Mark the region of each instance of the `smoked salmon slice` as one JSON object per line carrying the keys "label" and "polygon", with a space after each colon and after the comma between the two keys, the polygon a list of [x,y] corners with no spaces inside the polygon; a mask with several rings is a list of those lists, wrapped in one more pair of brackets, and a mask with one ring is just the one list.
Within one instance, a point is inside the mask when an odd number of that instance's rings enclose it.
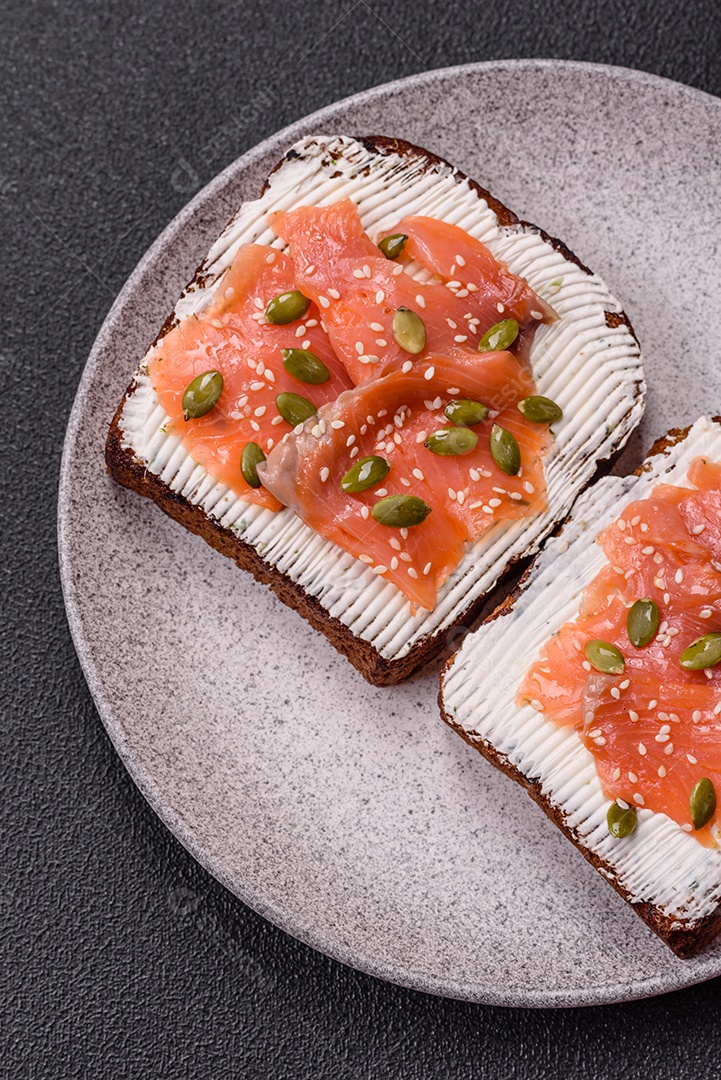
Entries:
{"label": "smoked salmon slice", "polygon": [[[251,488],[241,473],[241,456],[246,443],[255,442],[266,455],[291,427],[278,412],[275,396],[286,391],[301,396],[317,407],[334,399],[352,384],[320,324],[320,314],[313,304],[300,320],[284,325],[272,325],[263,314],[272,299],[296,288],[292,261],[286,254],[258,244],[241,247],[221,283],[212,305],[199,316],[183,320],[161,339],[148,361],[148,374],[159,401],[169,417],[168,432],[181,438],[185,450],[213,476],[244,500],[278,510],[278,500],[263,487]],[[217,405],[203,417],[184,420],[182,397],[193,378],[212,369],[223,375],[223,389]],[[329,374],[327,381],[313,386],[298,380],[284,369],[282,351],[286,349],[309,350],[323,362]]]}
{"label": "smoked salmon slice", "polygon": [[[431,355],[413,364],[410,372],[397,371],[348,391],[274,448],[259,472],[263,485],[321,535],[332,540],[403,591],[413,605],[432,610],[439,587],[461,559],[466,545],[497,522],[539,513],[546,505],[541,459],[551,439],[547,427],[526,421],[517,408],[517,401],[532,392],[533,381],[510,352],[497,352],[459,358]],[[434,431],[454,429],[443,410],[451,401],[460,399],[492,403],[488,419],[472,428],[479,438],[473,450],[458,456],[440,456],[424,445]],[[408,528],[389,526],[373,519],[374,505],[391,496],[412,496],[431,508],[425,520]],[[514,433],[523,463],[517,476],[501,472],[490,453],[489,436],[494,423]],[[341,483],[347,471],[367,457],[381,458],[390,469],[378,484],[359,492],[347,492]]]}
{"label": "smoked salmon slice", "polygon": [[[525,280],[512,274],[484,245],[456,226],[424,217],[405,217],[392,232],[408,236],[405,250],[397,261],[387,259],[364,231],[355,204],[349,199],[325,207],[305,206],[271,215],[270,223],[275,232],[288,243],[295,268],[297,287],[318,305],[333,348],[356,385],[406,366],[410,358],[393,337],[393,317],[398,308],[406,308],[422,318],[427,339],[420,356],[442,353],[451,356],[477,355],[479,341],[485,332],[501,320],[514,319],[519,324],[520,336],[512,347],[515,354],[524,358],[538,323],[555,319],[554,311],[536,295]],[[428,271],[428,279],[423,285],[404,270],[413,259]]]}
{"label": "smoked salmon slice", "polygon": [[[720,842],[718,809],[704,826],[694,829],[688,800],[698,780],[708,778],[721,795],[721,664],[693,671],[680,664],[683,653],[698,639],[721,628],[721,465],[697,457],[686,472],[689,486],[657,485],[648,498],[627,505],[620,517],[596,538],[609,562],[585,588],[576,621],[566,623],[544,648],[522,682],[517,702],[530,703],[556,724],[574,726],[591,753],[606,796],[622,803],[664,813],[709,847]],[[630,606],[640,599],[654,601],[660,617],[657,635],[643,647],[632,645],[627,624]],[[625,667],[621,674],[599,673],[585,657],[586,643],[598,640],[609,643],[621,651]]]}

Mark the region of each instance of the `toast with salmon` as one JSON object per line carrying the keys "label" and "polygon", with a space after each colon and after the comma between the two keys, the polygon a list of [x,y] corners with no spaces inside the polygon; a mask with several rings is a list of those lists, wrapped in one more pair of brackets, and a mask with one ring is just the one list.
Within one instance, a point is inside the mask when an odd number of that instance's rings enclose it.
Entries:
{"label": "toast with salmon", "polygon": [[[645,387],[639,349],[630,322],[606,286],[558,241],[517,218],[489,193],[437,156],[397,139],[308,136],[291,148],[270,176],[259,200],[244,204],[212,247],[135,373],[111,423],[105,455],[110,476],[143,495],[255,576],[319,630],[376,686],[397,683],[437,654],[477,617],[493,588],[513,564],[533,554],[597,472],[625,443],[643,413]],[[528,401],[554,406],[543,422],[526,415]],[[370,460],[388,479],[364,473]]]}
{"label": "toast with salmon", "polygon": [[443,719],[490,762],[520,784],[654,932],[682,958],[696,952],[721,930],[721,821],[715,793],[721,791],[721,418],[703,418],[684,431],[672,431],[656,445],[633,476],[601,478],[576,501],[572,516],[558,535],[548,540],[513,594],[464,643],[442,673],[440,702]]}

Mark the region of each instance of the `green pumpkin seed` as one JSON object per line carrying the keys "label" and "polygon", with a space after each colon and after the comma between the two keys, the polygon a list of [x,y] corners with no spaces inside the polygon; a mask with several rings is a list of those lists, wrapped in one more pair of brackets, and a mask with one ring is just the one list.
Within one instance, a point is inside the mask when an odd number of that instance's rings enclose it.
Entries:
{"label": "green pumpkin seed", "polygon": [[681,656],[680,661],[681,666],[688,670],[700,670],[710,668],[721,662],[721,632],[712,632],[700,637],[685,649]]}
{"label": "green pumpkin seed", "polygon": [[629,806],[625,809],[620,806],[614,801],[609,808],[607,815],[607,826],[609,831],[613,837],[620,839],[627,837],[633,833],[637,826],[637,812],[635,807]]}
{"label": "green pumpkin seed", "polygon": [[431,507],[417,496],[407,495],[390,495],[379,500],[371,509],[372,517],[379,523],[386,526],[396,528],[408,528],[422,523],[431,512]]}
{"label": "green pumpkin seed", "polygon": [[630,642],[637,648],[642,648],[648,645],[655,637],[659,628],[660,616],[658,607],[652,599],[645,598],[636,601],[629,610],[627,617],[627,630]]}
{"label": "green pumpkin seed", "polygon": [[266,308],[265,315],[267,321],[275,325],[284,325],[295,321],[302,317],[309,309],[311,301],[298,290],[294,290],[280,294],[271,300]]}
{"label": "green pumpkin seed", "polygon": [[539,395],[535,395],[524,399],[518,403],[518,409],[526,419],[538,423],[552,423],[561,419],[563,415],[562,409],[552,399]]}
{"label": "green pumpkin seed", "polygon": [[716,795],[714,786],[710,778],[704,777],[697,781],[690,794],[689,801],[689,807],[692,824],[695,830],[701,829],[711,820],[716,810]]}
{"label": "green pumpkin seed", "polygon": [[467,427],[450,427],[440,429],[431,434],[424,442],[424,446],[436,455],[445,456],[458,456],[468,454],[474,450],[478,442],[478,435]]}
{"label": "green pumpkin seed", "polygon": [[600,639],[594,639],[587,642],[584,648],[584,657],[596,671],[607,674],[618,675],[623,674],[625,667],[624,657],[618,648],[612,644]]}
{"label": "green pumpkin seed", "polygon": [[378,456],[368,456],[357,461],[341,480],[341,487],[343,491],[351,493],[362,492],[378,484],[388,475],[391,466],[386,460]]}
{"label": "green pumpkin seed", "polygon": [[283,366],[290,375],[301,382],[314,385],[327,382],[330,378],[330,372],[324,363],[312,352],[302,349],[281,349]]}
{"label": "green pumpkin seed", "polygon": [[444,408],[445,416],[458,427],[471,427],[481,423],[487,418],[489,410],[485,404],[471,399],[451,400]]}
{"label": "green pumpkin seed", "polygon": [[385,257],[390,260],[394,260],[401,254],[405,247],[408,239],[407,235],[399,233],[387,236],[378,243],[378,247]]}
{"label": "green pumpkin seed", "polygon": [[220,372],[212,370],[196,376],[188,385],[183,395],[182,402],[183,414],[186,421],[204,416],[217,404],[223,389],[223,377]]}
{"label": "green pumpkin seed", "polygon": [[259,445],[254,442],[249,442],[245,446],[242,452],[241,459],[241,472],[246,482],[250,487],[258,489],[261,485],[261,481],[257,472],[257,465],[266,460],[266,456]]}
{"label": "green pumpkin seed", "polygon": [[392,330],[395,341],[405,352],[416,355],[422,351],[426,343],[426,330],[423,321],[416,313],[405,307],[400,307],[394,313],[392,325]]}
{"label": "green pumpkin seed", "polygon": [[290,392],[282,392],[276,396],[275,402],[279,413],[292,427],[296,426],[313,417],[317,411],[316,406],[304,397]]}
{"label": "green pumpkin seed", "polygon": [[478,347],[478,352],[499,351],[507,350],[515,341],[519,332],[519,323],[514,319],[510,318],[501,321],[489,328],[481,338]]}
{"label": "green pumpkin seed", "polygon": [[520,449],[516,440],[512,433],[494,423],[490,438],[490,450],[492,458],[499,469],[507,475],[512,476],[517,475],[521,465]]}

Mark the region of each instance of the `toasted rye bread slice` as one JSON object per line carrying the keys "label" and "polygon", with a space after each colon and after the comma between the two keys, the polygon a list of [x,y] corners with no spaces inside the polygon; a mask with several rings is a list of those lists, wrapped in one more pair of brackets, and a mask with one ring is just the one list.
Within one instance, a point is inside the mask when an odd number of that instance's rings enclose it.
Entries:
{"label": "toasted rye bread slice", "polygon": [[593,477],[600,462],[611,458],[624,444],[643,413],[645,389],[640,353],[630,322],[609,290],[560,242],[520,220],[492,196],[440,158],[397,139],[311,136],[292,147],[269,177],[260,200],[244,204],[211,249],[161,330],[158,340],[179,320],[205,307],[240,245],[251,242],[282,246],[265,222],[270,210],[305,204],[327,204],[348,196],[357,201],[363,225],[374,237],[407,214],[426,214],[457,224],[479,239],[554,306],[561,317],[556,324],[538,327],[530,359],[539,392],[559,400],[566,414],[546,463],[550,511],[538,517],[494,526],[475,543],[441,589],[434,611],[412,614],[406,596],[335,545],[319,537],[288,510],[273,513],[240,500],[212,478],[186,454],[178,439],[163,433],[164,416],[141,362],[112,421],[106,447],[107,470],[121,483],[152,499],[167,513],[273,589],[282,601],[298,611],[376,686],[402,681],[442,649],[460,627],[466,628],[477,617],[490,591],[513,563],[537,551],[540,541],[566,516],[574,500]]}
{"label": "toasted rye bread slice", "polygon": [[631,477],[603,477],[576,501],[572,517],[558,534],[547,542],[514,591],[464,643],[442,672],[439,700],[443,719],[497,768],[522,785],[550,818],[640,916],[681,957],[690,957],[721,930],[721,849],[708,850],[667,816],[639,808],[637,829],[629,839],[613,840],[606,826],[608,799],[604,796],[591,755],[572,728],[560,728],[530,706],[515,705],[519,684],[544,643],[566,622],[576,617],[581,593],[607,560],[595,543],[596,534],[616,520],[624,504],[647,497],[657,482],[683,484],[692,459],[702,454],[721,461],[721,418],[703,417],[688,429],[671,431],[654,445],[645,461]]}

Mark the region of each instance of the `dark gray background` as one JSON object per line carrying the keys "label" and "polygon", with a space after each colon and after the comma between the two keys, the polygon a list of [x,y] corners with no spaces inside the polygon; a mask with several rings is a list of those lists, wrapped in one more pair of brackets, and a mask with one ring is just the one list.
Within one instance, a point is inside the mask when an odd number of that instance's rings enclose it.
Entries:
{"label": "dark gray background", "polygon": [[96,715],[67,631],[56,563],[56,489],[63,434],[77,384],[92,341],[119,289],[147,246],[202,184],[256,142],[306,113],[361,89],[428,68],[502,57],[563,57],[639,67],[721,95],[720,18],[716,0],[681,6],[674,0],[585,3],[572,0],[497,0],[493,3],[331,2],[240,4],[14,2],[1,7],[0,256],[5,263],[2,314],[2,530],[3,618],[1,926],[3,935],[1,1075],[11,1077],[307,1077],[322,1078],[708,1077],[718,1075],[718,981],[659,999],[597,1009],[551,1012],[492,1009],[426,997],[351,971],[295,942],[246,909],[197,866],[154,816],[125,773]]}

